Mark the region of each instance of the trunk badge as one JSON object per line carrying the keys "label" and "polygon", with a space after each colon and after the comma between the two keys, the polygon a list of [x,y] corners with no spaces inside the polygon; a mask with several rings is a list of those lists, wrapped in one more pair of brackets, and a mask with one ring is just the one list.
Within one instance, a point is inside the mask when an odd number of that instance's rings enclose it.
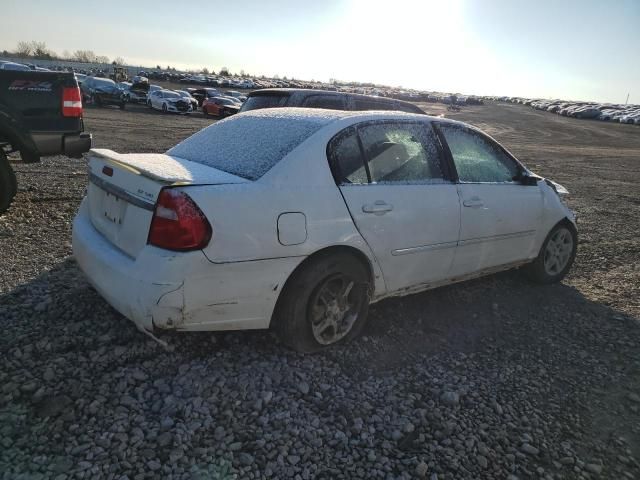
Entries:
{"label": "trunk badge", "polygon": [[113,175],[113,168],[107,166],[103,166],[102,173],[110,177],[114,176]]}

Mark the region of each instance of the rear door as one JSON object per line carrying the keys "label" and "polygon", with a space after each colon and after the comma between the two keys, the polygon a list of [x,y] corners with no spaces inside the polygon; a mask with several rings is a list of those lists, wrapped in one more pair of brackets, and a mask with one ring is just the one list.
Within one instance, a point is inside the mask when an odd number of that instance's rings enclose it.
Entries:
{"label": "rear door", "polygon": [[393,291],[429,285],[447,277],[452,264],[460,227],[460,207],[456,186],[451,180],[436,137],[428,122],[383,121],[359,124],[340,133],[329,144],[328,153],[335,177],[356,226],[373,251],[382,269],[387,289]]}
{"label": "rear door", "polygon": [[531,257],[537,232],[541,224],[543,199],[541,189],[536,185],[525,185],[516,180],[523,168],[495,142],[479,132],[460,125],[440,123],[437,127],[451,157],[457,174],[459,195],[462,203],[460,239],[452,272],[453,276],[462,275],[524,260]]}

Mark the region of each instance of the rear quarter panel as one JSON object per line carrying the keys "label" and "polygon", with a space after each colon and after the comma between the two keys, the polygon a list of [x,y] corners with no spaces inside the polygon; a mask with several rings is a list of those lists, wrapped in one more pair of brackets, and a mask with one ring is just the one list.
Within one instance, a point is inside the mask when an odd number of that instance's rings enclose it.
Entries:
{"label": "rear quarter panel", "polygon": [[[326,143],[335,133],[313,137],[296,149],[259,180],[251,183],[187,187],[185,191],[194,199],[212,224],[213,232],[212,242],[203,251],[212,263],[224,263],[300,256],[300,260],[324,248],[334,246],[349,246],[357,249],[368,257],[372,265],[376,282],[376,294],[383,294],[385,290],[381,272],[368,246],[354,225],[348,210],[331,174],[326,157]],[[306,241],[295,245],[283,245],[278,238],[278,219],[281,214],[290,212],[302,213],[306,220]]]}

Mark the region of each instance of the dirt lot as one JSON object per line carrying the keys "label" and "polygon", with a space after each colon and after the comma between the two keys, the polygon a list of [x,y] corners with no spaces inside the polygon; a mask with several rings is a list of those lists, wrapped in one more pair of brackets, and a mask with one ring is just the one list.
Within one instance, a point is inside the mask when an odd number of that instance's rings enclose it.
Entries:
{"label": "dirt lot", "polygon": [[[181,478],[415,478],[444,479],[475,478],[640,478],[640,127],[570,119],[512,104],[491,104],[450,115],[485,129],[536,172],[567,186],[579,217],[580,241],[577,261],[570,276],[560,285],[534,287],[514,271],[375,305],[363,337],[352,344],[312,356],[297,355],[281,347],[268,332],[166,335],[172,351],[166,352],[115,312],[88,286],[70,256],[70,225],[87,183],[85,161],[56,157],[34,165],[15,164],[20,188],[12,209],[0,219],[0,356],[0,479],[31,478]],[[86,128],[94,134],[95,145],[123,152],[160,152],[213,121],[198,114],[181,118],[134,106],[126,111],[87,108]],[[441,114],[444,107],[428,104],[424,109]]]}

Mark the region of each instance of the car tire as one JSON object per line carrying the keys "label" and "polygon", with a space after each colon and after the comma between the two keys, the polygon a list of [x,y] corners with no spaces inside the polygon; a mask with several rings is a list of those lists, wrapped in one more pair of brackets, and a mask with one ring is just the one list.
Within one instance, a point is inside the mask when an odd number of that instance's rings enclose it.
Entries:
{"label": "car tire", "polygon": [[125,110],[126,106],[126,102],[122,102],[119,106],[120,110]]}
{"label": "car tire", "polygon": [[167,107],[166,103],[163,103],[162,105],[162,109],[163,113],[167,113],[168,110]]}
{"label": "car tire", "polygon": [[550,284],[560,282],[566,275],[572,266],[576,256],[578,240],[577,231],[574,225],[569,220],[564,220],[557,224],[549,233],[544,241],[537,257],[534,261],[523,268],[525,274],[531,281],[541,284]]}
{"label": "car tire", "polygon": [[9,163],[5,154],[0,150],[0,215],[8,209],[14,198],[17,192],[17,181],[14,172]]}
{"label": "car tire", "polygon": [[288,279],[277,303],[274,316],[276,330],[282,342],[289,347],[299,352],[312,353],[333,345],[349,341],[359,334],[366,321],[373,286],[367,266],[356,257],[346,253],[336,253],[314,257],[304,264]]}
{"label": "car tire", "polygon": [[100,97],[96,95],[94,95],[93,98],[93,102],[97,107],[101,107],[102,105],[102,101]]}

